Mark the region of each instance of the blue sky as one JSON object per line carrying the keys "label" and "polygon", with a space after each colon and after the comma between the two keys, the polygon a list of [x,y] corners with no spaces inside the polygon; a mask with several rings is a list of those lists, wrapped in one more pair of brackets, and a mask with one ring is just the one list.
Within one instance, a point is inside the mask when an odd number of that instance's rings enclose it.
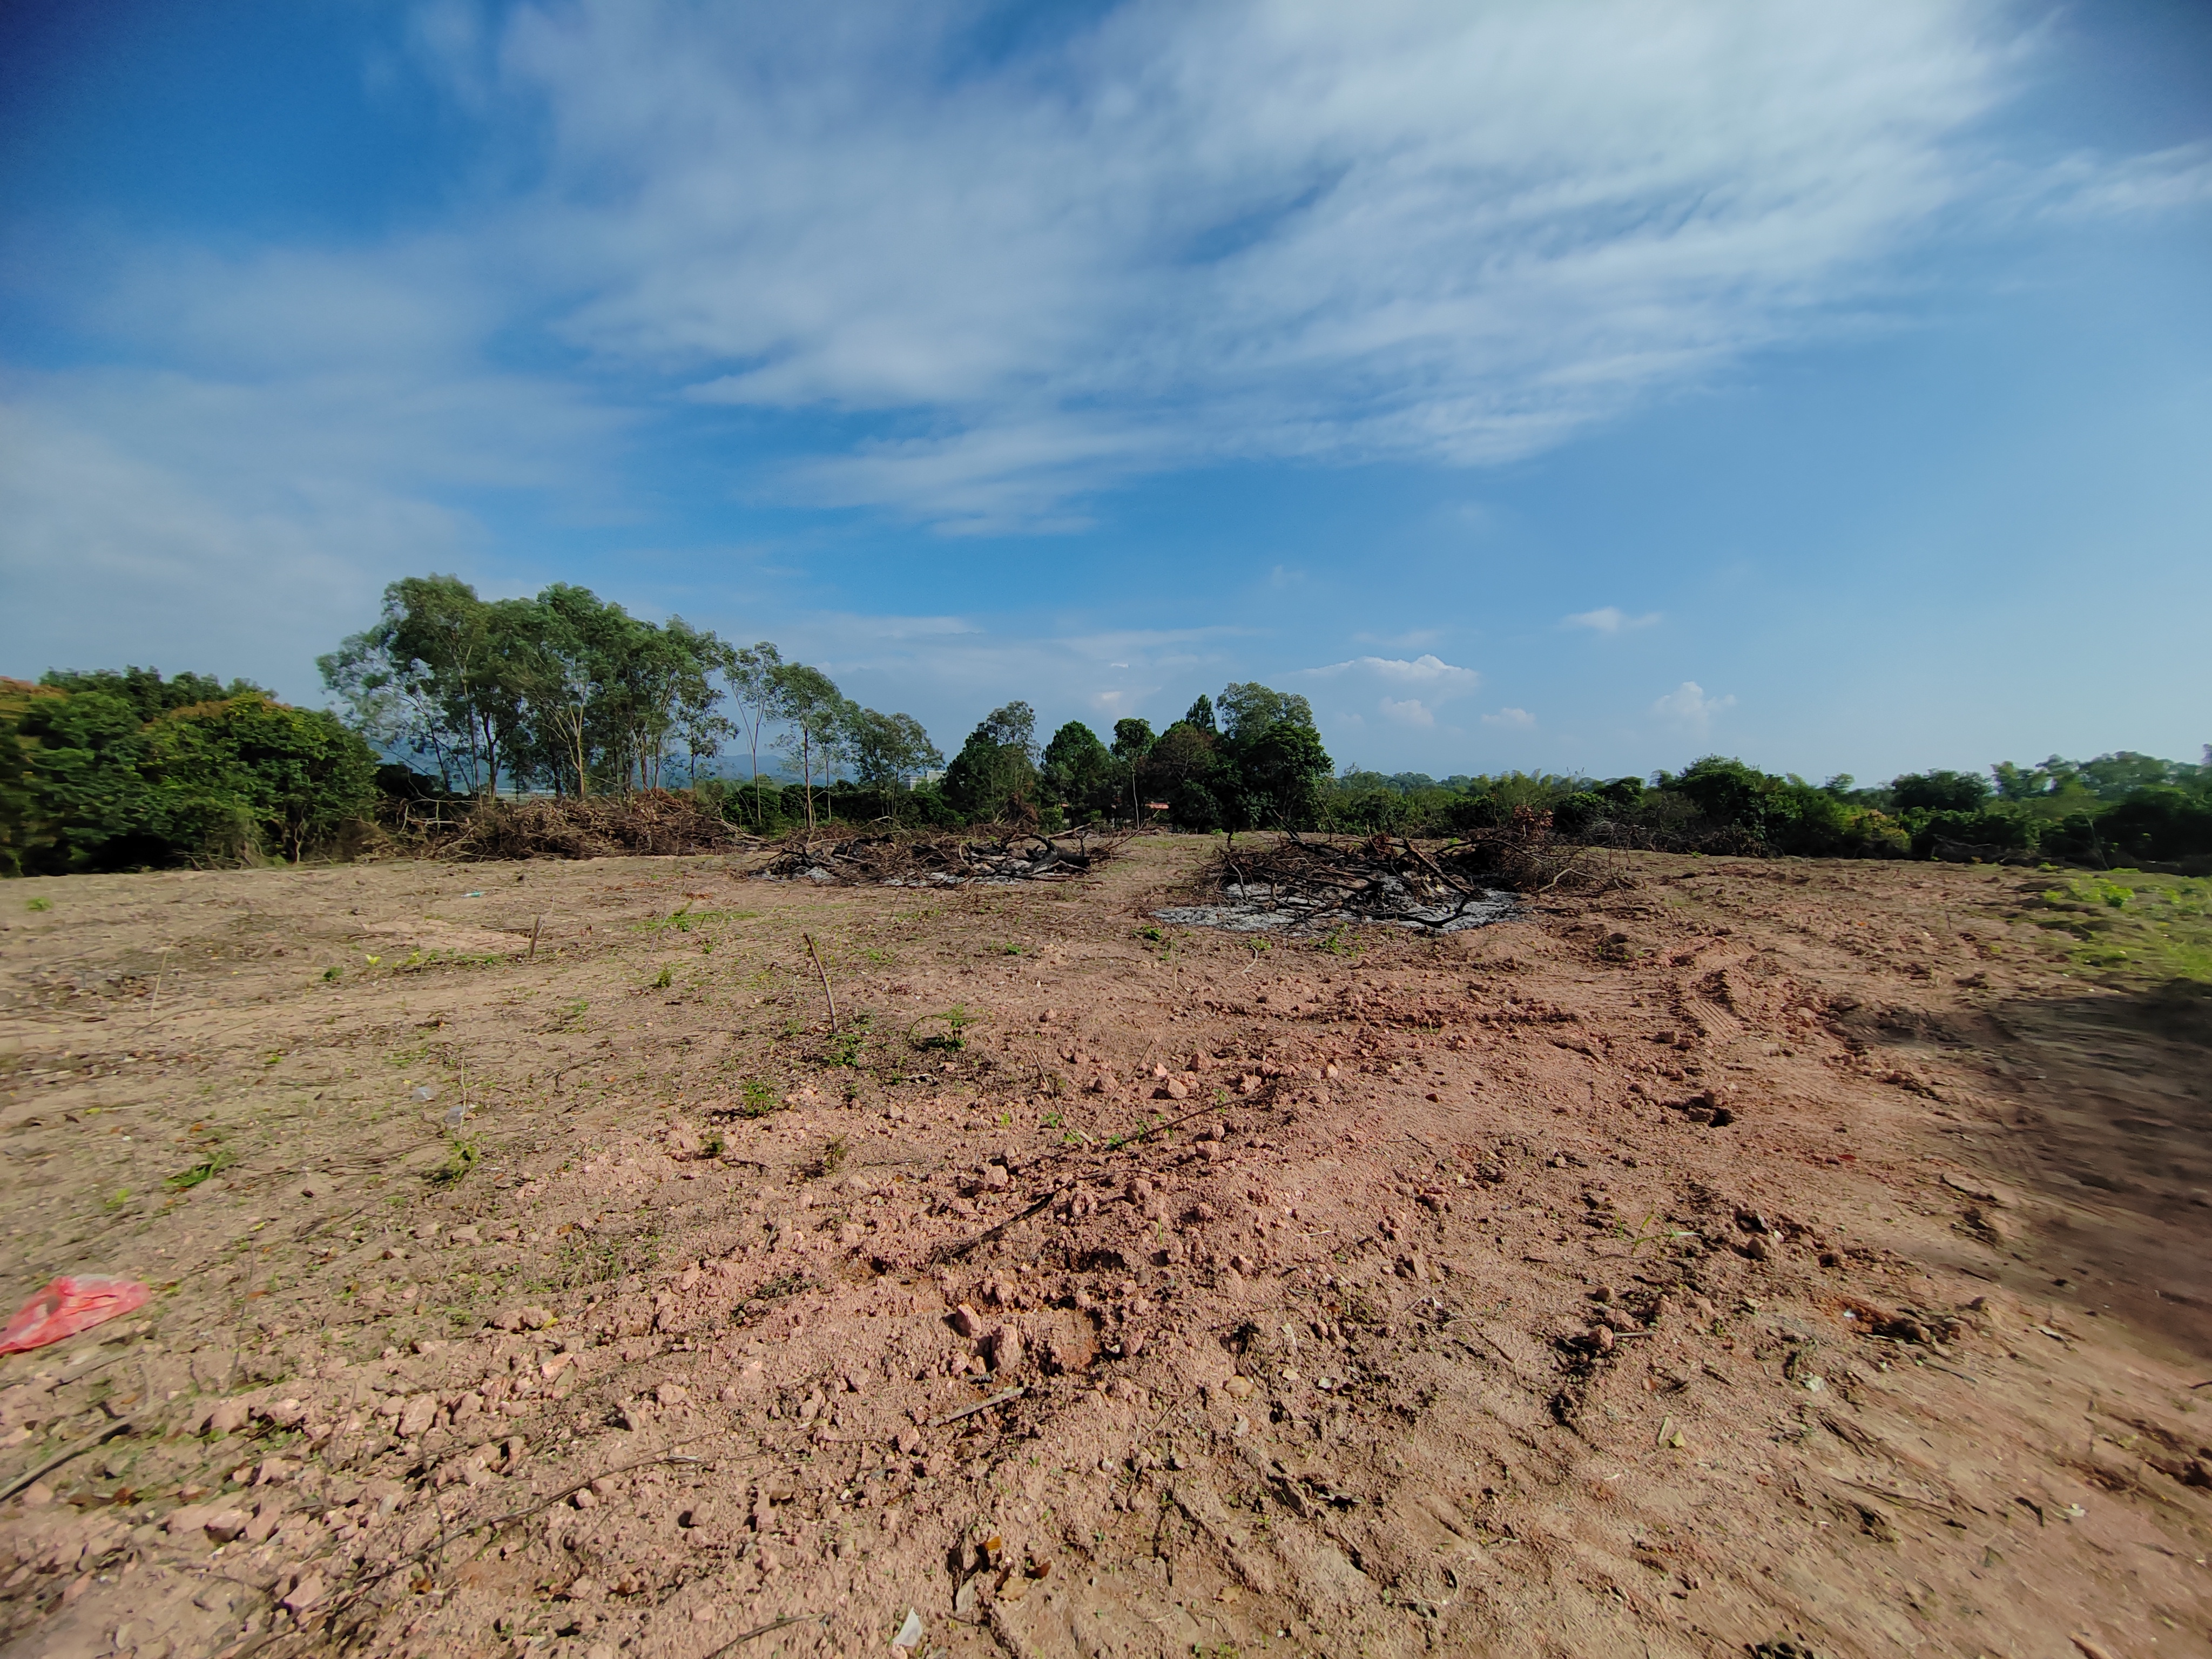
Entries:
{"label": "blue sky", "polygon": [[1174,717],[1199,691],[1253,678],[1310,696],[1335,758],[1388,769],[1647,771],[1715,750],[1818,777],[2133,748],[2193,759],[2212,720],[2212,12],[2199,5],[1794,4],[996,5],[945,0],[790,9],[616,0],[524,5],[17,0],[0,60],[0,673],[133,662],[247,676],[318,702],[313,657],[369,620],[386,581],[434,568],[505,595],[560,579],[819,662],[864,702],[915,713],[949,750],[988,706],[1026,696],[1044,722]]}

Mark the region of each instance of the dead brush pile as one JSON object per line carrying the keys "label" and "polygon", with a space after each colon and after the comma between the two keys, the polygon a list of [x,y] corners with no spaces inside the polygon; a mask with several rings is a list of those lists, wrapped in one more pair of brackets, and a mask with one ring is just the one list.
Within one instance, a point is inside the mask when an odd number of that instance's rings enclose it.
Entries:
{"label": "dead brush pile", "polygon": [[987,826],[957,836],[941,833],[871,834],[842,827],[790,836],[758,874],[769,879],[803,879],[827,884],[945,885],[972,882],[1066,880],[1086,874],[1115,856],[1127,836],[1108,836],[1080,830],[1055,836],[1005,826]]}
{"label": "dead brush pile", "polygon": [[1601,850],[1557,841],[1547,814],[1522,810],[1504,825],[1428,850],[1405,837],[1378,834],[1355,842],[1286,834],[1276,841],[1226,847],[1181,896],[1194,902],[1156,913],[1164,919],[1249,931],[1279,928],[1301,933],[1354,922],[1381,922],[1437,932],[1456,931],[1511,915],[1520,898],[1554,890],[1604,891],[1629,883]]}
{"label": "dead brush pile", "polygon": [[417,816],[394,827],[396,839],[420,854],[461,861],[526,860],[541,858],[582,859],[626,854],[666,855],[726,852],[744,844],[748,838],[688,795],[650,790],[627,796],[592,799],[530,798],[446,805],[428,822]]}

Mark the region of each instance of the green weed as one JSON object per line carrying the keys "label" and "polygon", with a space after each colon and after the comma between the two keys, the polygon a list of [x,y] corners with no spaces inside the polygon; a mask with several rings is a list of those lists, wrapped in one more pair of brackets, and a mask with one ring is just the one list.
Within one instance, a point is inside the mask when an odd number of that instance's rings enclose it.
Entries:
{"label": "green weed", "polygon": [[[958,1052],[965,1048],[964,1030],[976,1018],[961,1005],[956,1005],[945,1013],[922,1015],[909,1027],[908,1040],[916,1049],[925,1051]],[[933,1022],[941,1023],[945,1029],[941,1031],[924,1031],[924,1026]]]}
{"label": "green weed", "polygon": [[434,1186],[451,1186],[460,1182],[480,1160],[482,1153],[479,1141],[475,1136],[454,1139],[444,1164],[430,1173],[428,1178]]}
{"label": "green weed", "polygon": [[729,922],[755,919],[758,913],[733,910],[694,910],[687,904],[666,917],[642,921],[634,925],[635,930],[655,934],[672,931],[688,933],[696,929]]}
{"label": "green weed", "polygon": [[233,1165],[236,1160],[234,1155],[226,1148],[212,1148],[195,1163],[166,1179],[164,1184],[175,1192],[186,1191],[210,1179]]}
{"label": "green weed", "polygon": [[1358,956],[1362,948],[1351,927],[1347,924],[1338,926],[1316,944],[1316,948],[1332,955],[1347,958]]}
{"label": "green weed", "polygon": [[828,1066],[840,1067],[860,1067],[867,1036],[868,1018],[866,1015],[855,1018],[847,1030],[831,1035],[824,1049],[823,1060]]}
{"label": "green weed", "polygon": [[321,977],[326,982],[337,981],[342,978],[343,969],[336,963],[326,969]]}
{"label": "green weed", "polygon": [[2078,964],[2123,979],[2212,982],[2212,878],[2172,877],[2129,870],[2078,875],[2029,899],[2027,908],[2045,913],[2038,924],[2075,940],[2066,954]]}
{"label": "green weed", "polygon": [[764,1118],[781,1109],[782,1103],[768,1083],[759,1079],[747,1079],[741,1085],[738,1115],[749,1119]]}
{"label": "green weed", "polygon": [[27,901],[26,910],[35,913],[46,912],[52,910],[52,902],[50,899],[43,897],[37,897]]}
{"label": "green weed", "polygon": [[652,983],[652,988],[659,989],[669,988],[672,982],[672,968],[664,964]]}

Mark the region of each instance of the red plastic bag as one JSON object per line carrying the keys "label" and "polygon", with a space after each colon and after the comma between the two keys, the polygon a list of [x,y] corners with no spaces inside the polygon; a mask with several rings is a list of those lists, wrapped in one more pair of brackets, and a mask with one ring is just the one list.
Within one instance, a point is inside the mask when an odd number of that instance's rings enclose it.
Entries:
{"label": "red plastic bag", "polygon": [[0,1355],[44,1346],[137,1309],[147,1301],[151,1291],[144,1283],[102,1275],[59,1277],[27,1302],[0,1334]]}

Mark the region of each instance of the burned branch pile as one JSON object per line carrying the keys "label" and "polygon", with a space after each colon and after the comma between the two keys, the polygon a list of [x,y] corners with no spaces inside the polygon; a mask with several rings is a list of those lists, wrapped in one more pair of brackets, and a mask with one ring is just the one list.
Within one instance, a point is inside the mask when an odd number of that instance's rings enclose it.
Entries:
{"label": "burned branch pile", "polygon": [[978,836],[823,833],[793,836],[758,874],[769,879],[802,879],[826,884],[948,885],[969,883],[1065,880],[1085,875],[1115,855],[1125,836],[1104,836],[1082,830],[1054,837],[1021,830]]}
{"label": "burned branch pile", "polygon": [[1516,914],[1521,895],[1568,886],[1595,889],[1619,884],[1620,875],[1595,868],[1589,850],[1553,842],[1547,815],[1532,814],[1468,840],[1425,851],[1408,839],[1378,834],[1358,843],[1297,836],[1225,849],[1184,895],[1195,902],[1156,912],[1163,920],[1247,931],[1316,932],[1356,922],[1382,922],[1441,933],[1480,926]]}

